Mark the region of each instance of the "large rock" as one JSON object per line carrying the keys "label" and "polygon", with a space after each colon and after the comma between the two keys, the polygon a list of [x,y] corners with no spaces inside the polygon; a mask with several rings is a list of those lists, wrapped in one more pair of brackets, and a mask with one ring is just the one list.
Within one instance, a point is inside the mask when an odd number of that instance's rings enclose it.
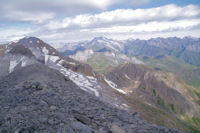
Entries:
{"label": "large rock", "polygon": [[111,132],[114,133],[125,133],[125,131],[117,125],[113,124],[111,127]]}

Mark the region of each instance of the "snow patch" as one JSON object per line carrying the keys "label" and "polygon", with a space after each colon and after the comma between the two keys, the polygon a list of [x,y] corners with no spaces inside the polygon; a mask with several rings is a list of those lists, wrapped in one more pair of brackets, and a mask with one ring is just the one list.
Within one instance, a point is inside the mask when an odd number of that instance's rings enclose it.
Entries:
{"label": "snow patch", "polygon": [[46,62],[51,61],[55,63],[57,61],[61,59],[57,56],[47,55],[45,55],[45,63],[48,63]]}
{"label": "snow patch", "polygon": [[57,63],[61,65],[64,63],[70,64],[73,65],[77,65],[73,62],[69,62],[62,59]]}
{"label": "snow patch", "polygon": [[128,105],[126,104],[123,104],[121,105],[125,107],[128,108]]}
{"label": "snow patch", "polygon": [[70,62],[64,61],[67,63],[73,65],[77,65],[73,62]]}
{"label": "snow patch", "polygon": [[126,92],[121,89],[118,89],[116,84],[109,80],[104,77],[104,79],[109,86],[114,89],[120,92],[121,93],[126,94]]}
{"label": "snow patch", "polygon": [[23,67],[27,66],[29,59],[28,61],[27,57],[23,56],[20,61],[21,63],[22,68]]}
{"label": "snow patch", "polygon": [[76,55],[71,55],[70,57],[76,60],[81,61],[85,61],[92,57],[94,55],[94,51],[92,50],[86,50],[84,51],[80,51],[75,54]]}
{"label": "snow patch", "polygon": [[30,49],[35,57],[40,60],[43,60],[44,55],[43,54],[39,49],[39,47],[35,48],[31,47],[28,49]]}
{"label": "snow patch", "polygon": [[[95,95],[96,96],[98,97],[99,95],[99,93],[93,84],[86,78],[82,75],[74,72],[69,69],[67,69],[63,67],[63,68],[60,69],[60,72],[71,79],[71,80],[83,90],[88,92],[89,90],[89,92],[92,91]],[[95,82],[96,82],[95,79],[89,79],[92,80]]]}
{"label": "snow patch", "polygon": [[97,79],[91,76],[87,76],[88,79],[96,80]]}
{"label": "snow patch", "polygon": [[45,55],[45,65],[47,63],[49,59],[49,55]]}
{"label": "snow patch", "polygon": [[22,62],[21,66],[24,67],[27,65],[27,60],[26,60],[22,61]]}
{"label": "snow patch", "polygon": [[10,61],[9,73],[13,72],[14,68],[18,65],[18,63],[15,59],[14,61]]}
{"label": "snow patch", "polygon": [[129,76],[125,74],[125,77],[130,80],[131,80]]}
{"label": "snow patch", "polygon": [[24,56],[18,59],[14,59],[13,62],[11,59],[9,69],[9,73],[13,72],[14,68],[21,62],[22,64],[21,65],[22,67],[26,66],[27,62],[26,57]]}
{"label": "snow patch", "polygon": [[54,62],[55,62],[60,59],[58,56],[50,56],[50,60]]}
{"label": "snow patch", "polygon": [[[62,66],[63,61],[64,62],[67,62],[68,64],[68,62],[62,59],[58,62],[57,63],[53,62],[55,63],[55,66],[51,64],[52,63],[48,61],[51,60],[52,56],[51,58],[48,54],[48,56],[44,56],[46,57],[45,59],[47,62],[45,64],[54,69],[56,69],[60,71],[63,75],[67,77],[78,86],[83,90],[90,93],[95,95],[95,96],[99,97],[100,95],[98,90],[102,90],[101,86],[99,85],[98,84],[97,79],[93,77],[89,76],[85,76],[79,73],[75,72],[73,72],[73,71]],[[56,59],[56,62],[58,58],[57,58],[53,61],[55,61]],[[70,61],[69,63],[71,63]]]}
{"label": "snow patch", "polygon": [[43,47],[42,51],[46,56],[49,52],[49,50],[45,47]]}

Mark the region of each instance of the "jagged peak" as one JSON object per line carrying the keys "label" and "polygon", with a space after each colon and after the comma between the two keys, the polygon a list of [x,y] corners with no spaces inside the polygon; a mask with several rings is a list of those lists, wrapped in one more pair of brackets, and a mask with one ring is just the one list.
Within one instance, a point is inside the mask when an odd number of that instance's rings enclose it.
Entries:
{"label": "jagged peak", "polygon": [[37,47],[41,48],[46,47],[51,47],[49,45],[40,39],[36,37],[26,36],[28,37],[25,37],[21,39],[20,39],[16,42],[10,44],[22,45],[26,47]]}
{"label": "jagged peak", "polygon": [[96,37],[91,40],[93,41],[104,40],[104,41],[108,40],[112,40],[105,37],[101,36],[98,37]]}
{"label": "jagged peak", "polygon": [[19,40],[19,42],[22,41],[27,41],[25,40],[32,41],[43,41],[39,39],[40,38],[29,36],[27,36]]}
{"label": "jagged peak", "polygon": [[40,39],[38,37],[30,36],[25,36],[25,37],[21,39]]}

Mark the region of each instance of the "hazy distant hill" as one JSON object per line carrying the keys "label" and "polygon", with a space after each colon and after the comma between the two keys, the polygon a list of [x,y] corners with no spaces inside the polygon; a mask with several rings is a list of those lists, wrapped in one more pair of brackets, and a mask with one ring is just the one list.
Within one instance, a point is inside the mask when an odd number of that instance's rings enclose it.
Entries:
{"label": "hazy distant hill", "polygon": [[96,52],[102,52],[109,51],[121,53],[128,55],[141,56],[149,56],[154,57],[167,55],[176,57],[177,58],[181,59],[190,64],[200,66],[200,59],[199,61],[200,55],[200,39],[198,38],[193,38],[189,37],[181,38],[174,37],[164,38],[155,38],[147,40],[142,40],[138,39],[134,40],[132,39],[121,41],[110,39],[103,37],[97,37],[90,41],[80,42],[71,44],[67,44],[63,46],[60,49],[61,52],[66,55],[70,55],[74,54],[79,51],[82,51],[87,49],[91,49]]}

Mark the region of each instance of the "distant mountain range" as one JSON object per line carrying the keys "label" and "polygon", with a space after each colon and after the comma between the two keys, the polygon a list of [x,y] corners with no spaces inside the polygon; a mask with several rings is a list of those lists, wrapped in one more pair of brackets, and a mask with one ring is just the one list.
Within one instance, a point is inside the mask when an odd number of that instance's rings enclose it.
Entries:
{"label": "distant mountain range", "polygon": [[71,55],[77,53],[78,51],[82,51],[87,49],[91,49],[96,52],[102,52],[109,51],[116,52],[127,55],[138,56],[144,56],[159,57],[164,56],[166,55],[175,57],[183,60],[187,63],[198,66],[200,66],[200,38],[185,37],[181,39],[181,38],[174,37],[164,38],[155,38],[147,40],[142,40],[138,39],[134,40],[132,39],[121,41],[110,39],[103,37],[99,37],[95,38],[90,41],[86,41],[82,42],[65,44],[65,45],[57,49],[65,55]]}
{"label": "distant mountain range", "polygon": [[102,74],[107,69],[110,67],[129,62],[136,64],[143,64],[143,62],[135,57],[131,56],[127,56],[123,54],[121,54],[114,52],[95,52],[92,50],[87,50],[83,51],[80,51],[73,55],[68,56],[70,57],[81,62],[86,63],[92,66],[94,70]]}
{"label": "distant mountain range", "polygon": [[199,61],[200,55],[200,38],[185,37],[181,39],[176,37],[164,38],[155,38],[147,40],[140,40],[138,39],[134,40],[132,39],[121,41],[110,39],[103,37],[98,37],[88,41],[73,43],[68,43],[57,49],[62,53],[62,54],[91,65],[98,72],[102,73],[110,66],[115,66],[123,63],[124,62],[132,62],[134,57],[134,62],[137,61],[145,63],[148,66],[157,69],[163,69],[167,71],[175,73],[182,79],[189,84],[194,86],[200,88],[200,71],[199,67],[200,59]]}

